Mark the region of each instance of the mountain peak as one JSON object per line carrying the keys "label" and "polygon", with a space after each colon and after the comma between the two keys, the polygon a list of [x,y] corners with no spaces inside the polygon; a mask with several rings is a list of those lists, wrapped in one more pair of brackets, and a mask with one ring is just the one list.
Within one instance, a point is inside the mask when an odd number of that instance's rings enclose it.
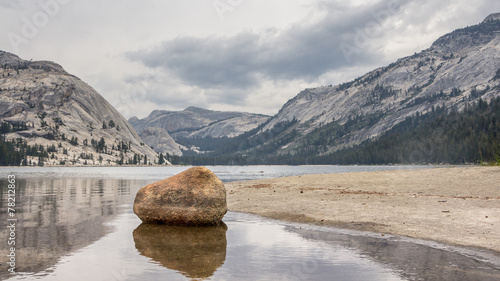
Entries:
{"label": "mountain peak", "polygon": [[18,56],[11,53],[0,50],[0,63],[3,64],[8,63],[15,62],[17,63],[23,61]]}
{"label": "mountain peak", "polygon": [[480,24],[458,29],[441,37],[434,42],[432,46],[435,50],[439,50],[444,53],[452,53],[455,55],[460,52],[466,52],[470,51],[470,48],[474,48],[478,46],[484,46],[493,40],[498,37],[498,33],[500,29],[500,13],[496,13],[490,15]]}
{"label": "mountain peak", "polygon": [[491,14],[487,17],[485,19],[483,22],[483,23],[487,23],[493,21],[500,21],[500,13],[495,13]]}
{"label": "mountain peak", "polygon": [[204,114],[211,113],[214,111],[206,109],[193,106],[190,106],[185,109],[184,110],[184,111],[189,112],[200,114]]}
{"label": "mountain peak", "polygon": [[63,67],[56,63],[49,61],[29,61],[22,59],[18,56],[14,54],[0,50],[0,66],[4,67],[8,67],[18,69],[25,69],[29,68],[34,69],[42,69],[47,71],[51,71],[58,72],[64,74],[69,75],[63,68]]}

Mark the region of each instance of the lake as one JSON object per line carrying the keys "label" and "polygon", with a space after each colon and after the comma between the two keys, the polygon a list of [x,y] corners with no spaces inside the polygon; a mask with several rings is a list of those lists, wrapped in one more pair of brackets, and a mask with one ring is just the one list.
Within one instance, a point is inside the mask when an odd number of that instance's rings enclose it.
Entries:
{"label": "lake", "polygon": [[[229,212],[224,218],[224,224],[217,227],[196,227],[192,228],[142,224],[132,211],[135,194],[143,186],[183,171],[189,167],[118,167],[112,168],[78,167],[48,168],[0,168],[0,232],[2,264],[0,275],[1,280],[500,280],[500,258],[494,253],[482,250],[454,247],[437,243],[387,235],[283,222],[243,213]],[[215,166],[210,168],[225,182],[309,174],[427,168],[431,166]],[[15,175],[15,204],[9,211],[9,175]],[[6,262],[15,257],[15,275],[8,271],[12,266]],[[15,241],[15,250],[11,251],[8,241]]]}

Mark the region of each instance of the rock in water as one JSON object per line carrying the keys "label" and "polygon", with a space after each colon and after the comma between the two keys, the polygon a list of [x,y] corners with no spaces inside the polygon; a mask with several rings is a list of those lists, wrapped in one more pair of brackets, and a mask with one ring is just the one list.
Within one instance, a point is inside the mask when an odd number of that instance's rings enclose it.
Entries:
{"label": "rock in water", "polygon": [[146,186],[139,190],[136,196],[133,209],[135,214],[145,223],[159,223],[177,225],[190,225],[194,226],[207,225],[217,225],[221,223],[223,216],[227,213],[226,191],[223,183],[213,172],[204,167],[194,167],[174,176]]}

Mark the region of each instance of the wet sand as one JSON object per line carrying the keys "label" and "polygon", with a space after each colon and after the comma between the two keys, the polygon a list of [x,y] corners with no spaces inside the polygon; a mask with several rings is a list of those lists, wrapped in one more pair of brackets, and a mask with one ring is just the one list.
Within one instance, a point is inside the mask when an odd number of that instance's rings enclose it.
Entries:
{"label": "wet sand", "polygon": [[316,175],[227,183],[228,210],[251,213],[276,219],[298,222],[400,235],[421,239],[436,241],[454,245],[478,247],[500,252],[500,167],[456,167],[416,170],[405,170]]}

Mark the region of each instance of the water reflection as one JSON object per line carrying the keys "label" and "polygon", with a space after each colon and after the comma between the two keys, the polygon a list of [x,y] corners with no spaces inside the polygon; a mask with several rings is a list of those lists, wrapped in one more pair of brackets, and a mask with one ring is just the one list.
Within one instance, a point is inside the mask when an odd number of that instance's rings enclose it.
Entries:
{"label": "water reflection", "polygon": [[[51,178],[47,179],[29,178],[18,178],[16,190],[16,219],[18,219],[16,226],[16,272],[48,274],[61,258],[100,239],[112,230],[105,223],[110,221],[120,213],[119,206],[131,202],[130,188],[143,185],[143,181],[84,178]],[[0,179],[0,217],[6,218],[7,205],[6,194],[7,183],[6,178]],[[0,237],[9,237],[5,219],[0,219]],[[2,263],[0,270],[0,280],[8,275],[6,264]],[[0,247],[0,256],[7,256],[7,247]]]}
{"label": "water reflection", "polygon": [[[364,257],[379,263],[387,265],[409,280],[471,280],[494,281],[499,280],[500,259],[494,253],[484,250],[480,252],[476,249],[456,248],[431,242],[413,240],[402,237],[384,237],[376,234],[372,236],[365,233],[358,233],[318,227],[304,227],[290,226],[286,229],[309,240],[325,242],[356,250]],[[484,257],[488,257],[487,262]]]}
{"label": "water reflection", "polygon": [[207,278],[213,275],[225,262],[227,242],[226,237],[227,227],[224,223],[220,226],[200,227],[186,227],[165,225],[147,224],[143,223],[133,231],[133,235],[135,246],[140,254],[147,257],[169,269],[177,271],[189,278]]}

